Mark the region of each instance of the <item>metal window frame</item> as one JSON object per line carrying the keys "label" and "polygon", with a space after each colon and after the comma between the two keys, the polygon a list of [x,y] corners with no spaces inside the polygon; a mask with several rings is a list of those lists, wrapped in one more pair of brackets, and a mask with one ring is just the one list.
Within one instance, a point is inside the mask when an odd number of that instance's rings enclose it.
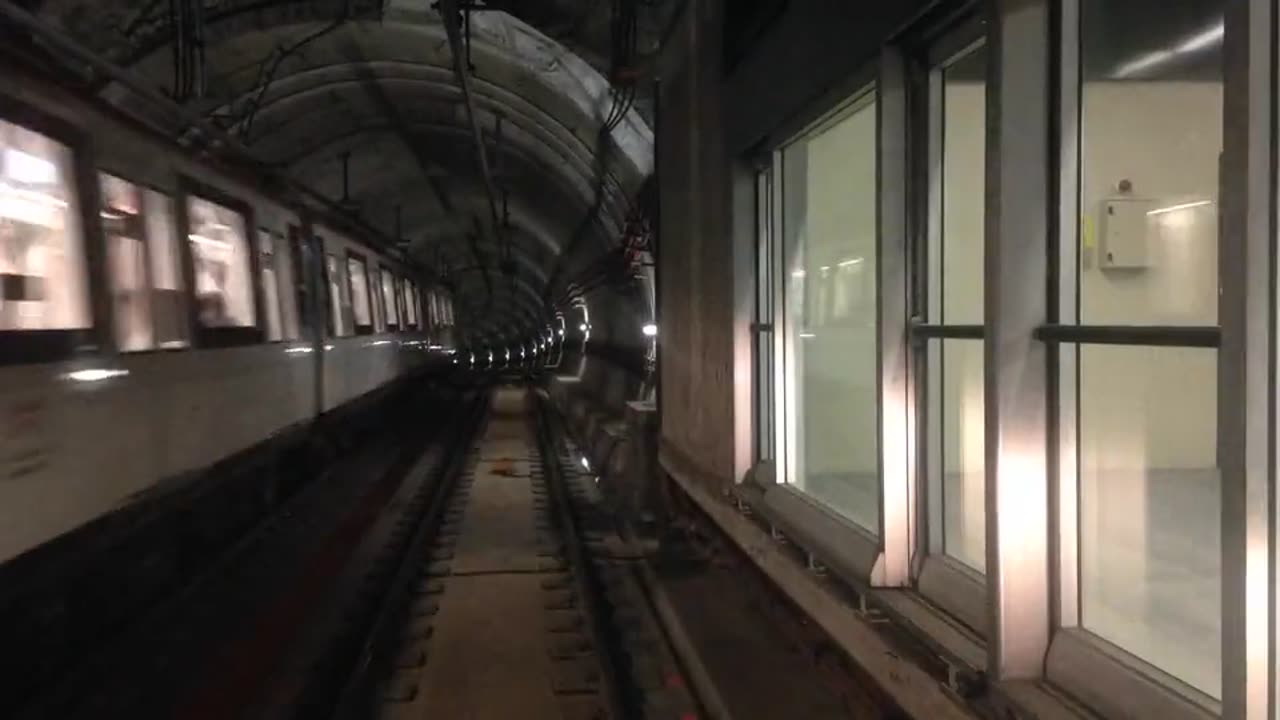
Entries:
{"label": "metal window frame", "polygon": [[[1272,518],[1274,476],[1275,342],[1274,228],[1275,208],[1273,122],[1275,24],[1272,0],[1227,3],[1224,75],[1224,150],[1220,176],[1222,207],[1220,238],[1242,237],[1242,243],[1219,241],[1220,327],[1078,326],[1079,137],[1079,0],[1061,0],[1057,5],[1056,59],[1058,171],[1055,267],[1050,274],[1051,320],[1035,330],[1036,338],[1050,348],[1054,420],[1053,462],[1055,517],[1053,637],[1045,663],[1046,678],[1106,714],[1135,714],[1196,718],[1267,718],[1274,710],[1274,611]],[[1222,483],[1222,699],[1220,703],[1079,626],[1078,432],[1079,348],[1084,344],[1218,348],[1218,441]]]}
{"label": "metal window frame", "polygon": [[[944,387],[943,355],[948,340],[984,340],[985,324],[945,322],[942,259],[945,250],[942,224],[944,204],[942,177],[945,157],[944,70],[989,41],[980,16],[967,11],[947,16],[942,23],[935,24],[904,52],[909,113],[906,132],[908,173],[903,179],[908,200],[907,283],[908,396],[914,420],[909,425],[910,468],[904,481],[912,485],[916,521],[909,540],[908,582],[922,595],[983,638],[988,634],[987,585],[982,573],[945,552],[943,484],[944,439],[942,395],[930,389]],[[909,152],[923,147],[922,154]]]}
{"label": "metal window frame", "polygon": [[[770,342],[772,347],[772,458],[754,463],[749,474],[769,487],[761,501],[779,527],[805,545],[815,547],[815,558],[850,578],[866,584],[884,584],[882,538],[857,525],[787,481],[795,474],[794,451],[798,447],[795,424],[787,419],[793,413],[796,387],[787,370],[795,349],[788,347],[786,286],[785,177],[784,151],[795,143],[818,134],[871,103],[876,104],[878,166],[883,123],[878,63],[873,63],[858,75],[855,90],[769,150],[763,162],[771,179],[766,208],[757,208],[757,225],[761,222],[761,213],[766,214],[767,247],[753,246],[753,280],[760,282],[759,263],[766,256],[772,271],[767,278],[767,296],[771,299],[770,322],[764,322],[757,310],[750,332],[757,342]],[[758,293],[751,305],[758,306]],[[761,232],[757,232],[755,240],[759,243]]]}
{"label": "metal window frame", "polygon": [[1275,0],[1246,0],[1226,4],[1224,55],[1224,140],[1220,197],[1230,201],[1222,219],[1222,236],[1232,241],[1219,243],[1221,349],[1219,353],[1218,439],[1222,480],[1222,712],[1225,717],[1263,720],[1280,714],[1276,696],[1276,471],[1276,348],[1277,114],[1276,44],[1279,38]]}
{"label": "metal window frame", "polygon": [[[752,340],[751,399],[752,434],[751,451],[753,464],[773,460],[775,426],[774,407],[775,389],[772,382],[760,383],[760,377],[771,377],[775,359],[773,353],[775,310],[774,271],[772,248],[776,238],[774,220],[774,167],[771,162],[755,171],[754,196],[755,234],[751,242],[752,276],[752,312],[751,335]],[[762,350],[768,348],[767,360]]]}
{"label": "metal window frame", "polygon": [[1035,679],[1042,675],[1050,637],[1048,438],[1048,360],[1045,346],[1032,338],[1034,329],[1046,323],[1048,309],[1046,285],[1049,267],[1050,166],[1051,0],[996,0],[988,5],[988,77],[987,112],[988,135],[984,277],[986,336],[984,343],[988,625],[988,673],[996,682]]}

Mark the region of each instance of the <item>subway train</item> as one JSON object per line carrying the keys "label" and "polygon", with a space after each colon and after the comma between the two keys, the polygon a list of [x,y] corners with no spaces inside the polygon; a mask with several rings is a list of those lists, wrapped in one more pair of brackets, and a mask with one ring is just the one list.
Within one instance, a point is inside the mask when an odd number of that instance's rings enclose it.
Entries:
{"label": "subway train", "polygon": [[432,284],[405,254],[370,228],[312,196],[233,164],[199,157],[133,119],[25,69],[7,67],[0,77],[0,450],[0,504],[11,510],[0,538],[0,565],[224,460],[326,416],[416,371],[452,365],[453,299],[444,287]]}

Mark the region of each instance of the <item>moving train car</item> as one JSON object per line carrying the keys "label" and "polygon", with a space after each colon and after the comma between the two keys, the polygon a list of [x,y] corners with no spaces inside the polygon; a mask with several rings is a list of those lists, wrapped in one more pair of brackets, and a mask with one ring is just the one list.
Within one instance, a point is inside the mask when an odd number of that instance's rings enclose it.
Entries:
{"label": "moving train car", "polygon": [[271,190],[269,180],[195,156],[126,116],[27,72],[8,67],[0,77],[0,426],[0,504],[9,509],[0,536],[0,564],[213,464],[322,417],[418,369],[447,363],[453,323],[452,301],[444,288],[430,287],[407,257],[361,224],[300,193]]}

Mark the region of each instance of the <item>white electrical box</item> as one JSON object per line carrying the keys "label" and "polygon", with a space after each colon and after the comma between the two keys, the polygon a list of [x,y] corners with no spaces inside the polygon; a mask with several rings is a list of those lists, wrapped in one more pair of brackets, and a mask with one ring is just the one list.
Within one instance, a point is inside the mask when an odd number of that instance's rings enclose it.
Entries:
{"label": "white electrical box", "polygon": [[1150,250],[1148,213],[1154,207],[1151,200],[1135,198],[1110,198],[1102,202],[1098,254],[1098,266],[1104,269],[1138,269],[1148,267]]}

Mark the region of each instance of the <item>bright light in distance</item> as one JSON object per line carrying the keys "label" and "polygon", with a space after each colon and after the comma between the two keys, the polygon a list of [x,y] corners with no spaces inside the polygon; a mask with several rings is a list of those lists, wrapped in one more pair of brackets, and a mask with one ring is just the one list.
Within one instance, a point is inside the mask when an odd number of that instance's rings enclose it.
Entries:
{"label": "bright light in distance", "polygon": [[582,463],[583,468],[590,472],[591,469],[590,464],[587,458],[584,456],[580,458],[581,465]]}
{"label": "bright light in distance", "polygon": [[579,330],[583,332],[587,332],[588,330],[588,325],[584,323],[579,325]]}
{"label": "bright light in distance", "polygon": [[565,332],[564,328],[560,328],[558,331],[558,333],[560,336],[564,336]]}
{"label": "bright light in distance", "polygon": [[644,336],[649,337],[655,337],[658,333],[658,329],[656,324],[650,323],[642,326],[642,332]]}
{"label": "bright light in distance", "polygon": [[113,378],[126,376],[130,374],[127,369],[93,368],[68,372],[65,376],[68,379],[77,382],[88,383],[99,382]]}
{"label": "bright light in distance", "polygon": [[307,346],[300,346],[296,347],[291,347],[284,350],[285,354],[309,354],[314,352],[314,348]]}

